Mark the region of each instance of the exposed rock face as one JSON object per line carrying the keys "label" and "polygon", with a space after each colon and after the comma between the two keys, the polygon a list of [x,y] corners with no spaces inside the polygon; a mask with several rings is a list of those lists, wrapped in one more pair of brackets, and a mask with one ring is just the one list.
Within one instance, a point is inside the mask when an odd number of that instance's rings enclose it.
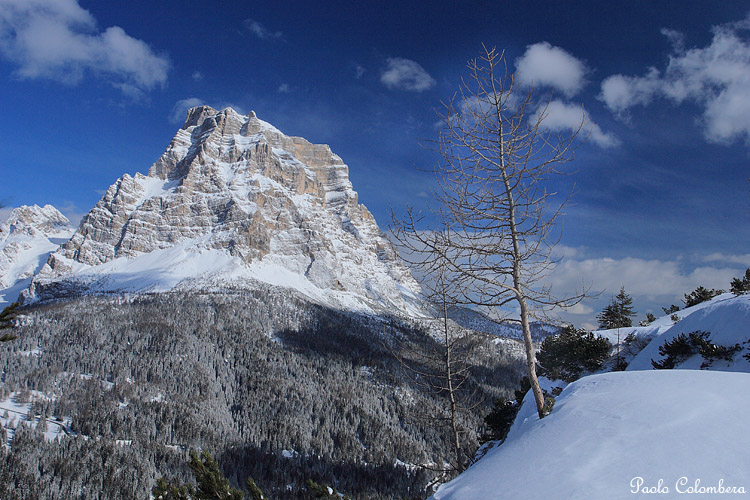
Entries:
{"label": "exposed rock face", "polygon": [[[136,260],[148,253],[179,247],[192,255],[214,251],[231,257],[231,264],[202,277],[211,282],[220,274],[224,281],[246,277],[275,282],[267,266],[276,266],[299,276],[303,283],[295,287],[311,294],[309,285],[329,295],[331,291],[357,295],[385,306],[401,305],[405,295],[417,294],[420,289],[381,232],[369,211],[359,203],[348,177],[348,167],[325,145],[316,145],[298,137],[288,137],[269,124],[258,119],[253,112],[243,117],[230,108],[218,111],[206,106],[190,109],[186,121],[162,155],[149,169],[148,175],[124,176],[111,186],[95,207],[84,217],[76,234],[58,251],[52,255],[27,294],[33,297],[40,287],[58,280],[79,280],[81,274],[93,276],[95,268],[119,259]],[[262,263],[266,272],[257,272]],[[96,279],[99,289],[103,279]]]}
{"label": "exposed rock face", "polygon": [[[74,230],[67,218],[51,205],[43,206],[33,205],[15,208],[4,223],[0,227],[0,289],[5,289],[14,285],[17,281],[29,278],[36,272],[49,253],[56,249],[62,241],[69,239]],[[15,300],[13,296],[9,301]]]}

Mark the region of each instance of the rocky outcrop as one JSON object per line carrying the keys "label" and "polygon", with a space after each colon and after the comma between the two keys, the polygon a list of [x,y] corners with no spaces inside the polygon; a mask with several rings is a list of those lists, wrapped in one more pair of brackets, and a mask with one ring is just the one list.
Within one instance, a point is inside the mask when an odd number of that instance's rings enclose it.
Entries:
{"label": "rocky outcrop", "polygon": [[418,287],[365,206],[361,205],[348,177],[348,166],[326,145],[316,145],[298,137],[289,137],[251,113],[244,117],[229,107],[221,111],[202,106],[190,109],[185,123],[172,140],[164,153],[150,168],[147,175],[124,176],[112,185],[93,209],[84,217],[78,230],[60,250],[54,253],[34,281],[27,295],[33,297],[39,285],[61,280],[76,279],[81,274],[120,258],[132,260],[153,252],[186,245],[198,251],[215,250],[233,257],[233,266],[245,267],[232,273],[224,269],[221,274],[228,280],[261,263],[280,266],[320,289],[350,293],[384,305],[402,302],[405,295],[418,294]]}

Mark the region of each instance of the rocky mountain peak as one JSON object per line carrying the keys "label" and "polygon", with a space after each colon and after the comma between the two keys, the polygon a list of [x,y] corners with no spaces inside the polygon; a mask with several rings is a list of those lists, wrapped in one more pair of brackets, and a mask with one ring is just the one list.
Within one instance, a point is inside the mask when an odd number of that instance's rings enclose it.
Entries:
{"label": "rocky mountain peak", "polygon": [[60,232],[69,230],[71,225],[69,220],[53,206],[48,204],[42,207],[35,204],[30,206],[24,205],[13,209],[7,219],[0,227],[0,239],[5,239],[12,235],[25,235],[30,237],[37,236],[51,237]]}
{"label": "rocky mountain peak", "polygon": [[[294,288],[321,300],[348,307],[403,306],[418,296],[419,288],[364,205],[359,204],[348,175],[348,167],[327,145],[313,144],[303,138],[286,135],[251,112],[244,116],[229,107],[219,111],[205,105],[189,109],[185,123],[146,174],[125,175],[116,181],[82,221],[74,236],[53,255],[33,282],[27,297],[44,296],[43,291],[61,288],[54,283],[74,282],[87,288],[160,290],[181,286],[196,286],[256,279]],[[129,278],[126,286],[112,276],[125,277],[135,265],[153,270],[147,283]],[[187,272],[186,260],[196,266],[195,272]]]}

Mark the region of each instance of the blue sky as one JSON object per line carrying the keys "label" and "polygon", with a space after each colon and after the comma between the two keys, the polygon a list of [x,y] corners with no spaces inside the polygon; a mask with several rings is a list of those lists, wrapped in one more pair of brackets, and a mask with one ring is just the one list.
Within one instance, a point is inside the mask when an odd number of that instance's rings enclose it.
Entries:
{"label": "blue sky", "polygon": [[[201,103],[250,111],[287,133],[330,145],[350,167],[350,177],[361,198],[385,229],[391,207],[400,212],[407,202],[422,207],[432,179],[419,168],[432,168],[438,158],[419,145],[436,137],[434,109],[457,90],[468,59],[478,56],[482,43],[505,50],[508,65],[543,90],[552,90],[563,111],[583,104],[594,130],[570,167],[576,172],[554,187],[576,192],[567,209],[561,246],[566,258],[551,283],[564,292],[584,280],[605,293],[564,317],[585,325],[622,285],[635,297],[639,317],[675,301],[698,285],[727,288],[729,280],[750,264],[750,1],[623,2],[583,1],[569,2],[309,2],[0,0],[0,167],[3,179],[0,196],[11,205],[52,203],[74,219],[89,210],[109,185],[124,173],[147,172],[182,123],[188,105]],[[563,127],[567,119],[563,113],[555,117]]]}

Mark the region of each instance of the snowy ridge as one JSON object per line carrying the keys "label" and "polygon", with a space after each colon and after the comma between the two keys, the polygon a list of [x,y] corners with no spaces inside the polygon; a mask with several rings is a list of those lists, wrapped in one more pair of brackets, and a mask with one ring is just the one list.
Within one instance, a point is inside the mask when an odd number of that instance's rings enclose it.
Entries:
{"label": "snowy ridge", "polygon": [[[536,499],[540,498],[621,499],[655,495],[660,498],[681,498],[685,494],[695,494],[703,498],[746,498],[750,491],[750,476],[746,470],[750,459],[750,437],[746,431],[746,412],[750,410],[750,295],[724,294],[677,313],[679,320],[675,323],[668,315],[647,326],[595,332],[615,341],[618,333],[621,342],[629,333],[650,343],[633,357],[624,356],[630,363],[625,372],[603,373],[587,376],[567,386],[558,398],[551,413],[540,421],[533,398],[528,393],[505,442],[494,444],[480,460],[452,481],[441,486],[432,498],[436,500],[469,500],[480,498]],[[712,343],[727,347],[739,344],[741,348],[730,361],[718,360],[708,364],[697,354],[677,364],[677,370],[653,370],[651,360],[662,360],[657,348],[680,334],[706,330]]]}
{"label": "snowy ridge", "polygon": [[72,236],[74,229],[67,218],[51,205],[43,206],[33,205],[15,208],[4,223],[0,227],[0,308],[16,300],[20,291],[29,285],[30,279],[42,266],[52,252]]}
{"label": "snowy ridge", "polygon": [[351,186],[346,164],[325,145],[316,145],[298,137],[289,137],[251,113],[243,117],[230,108],[220,111],[204,106],[190,109],[185,124],[147,174],[125,175],[116,181],[84,219],[68,243],[52,254],[24,294],[25,301],[86,292],[153,291],[228,286],[250,286],[256,280],[297,290],[313,300],[334,307],[368,312],[383,311],[421,316],[420,289]]}
{"label": "snowy ridge", "polygon": [[[628,363],[627,370],[652,370],[651,360],[658,361],[664,359],[659,353],[659,347],[681,334],[687,334],[697,331],[710,332],[709,340],[714,344],[729,347],[739,344],[744,348],[735,355],[731,362],[717,360],[703,369],[750,372],[750,362],[741,357],[750,352],[750,332],[746,325],[750,324],[750,295],[736,296],[730,293],[726,293],[709,300],[676,312],[676,322],[668,315],[658,318],[647,326],[595,331],[595,334],[605,337],[616,347],[619,340],[623,360]],[[676,368],[693,369],[700,369],[704,360],[699,354],[678,363]],[[633,334],[642,344],[647,344],[640,352],[634,352],[624,345],[626,336]]]}
{"label": "snowy ridge", "polygon": [[[750,374],[675,370],[606,373],[586,377],[567,386],[559,397],[551,414],[542,420],[537,417],[533,397],[527,397],[504,443],[492,449],[480,460],[457,478],[441,487],[432,498],[436,500],[469,500],[485,498],[505,498],[517,500],[546,498],[567,499],[618,499],[637,498],[641,488],[662,486],[661,498],[677,498],[698,482],[702,487],[743,487],[745,492],[750,491],[750,477],[747,473],[747,465],[750,461],[750,436],[746,431],[745,414],[750,408],[747,390]],[[727,496],[722,494],[711,495],[705,492],[700,497]]]}

